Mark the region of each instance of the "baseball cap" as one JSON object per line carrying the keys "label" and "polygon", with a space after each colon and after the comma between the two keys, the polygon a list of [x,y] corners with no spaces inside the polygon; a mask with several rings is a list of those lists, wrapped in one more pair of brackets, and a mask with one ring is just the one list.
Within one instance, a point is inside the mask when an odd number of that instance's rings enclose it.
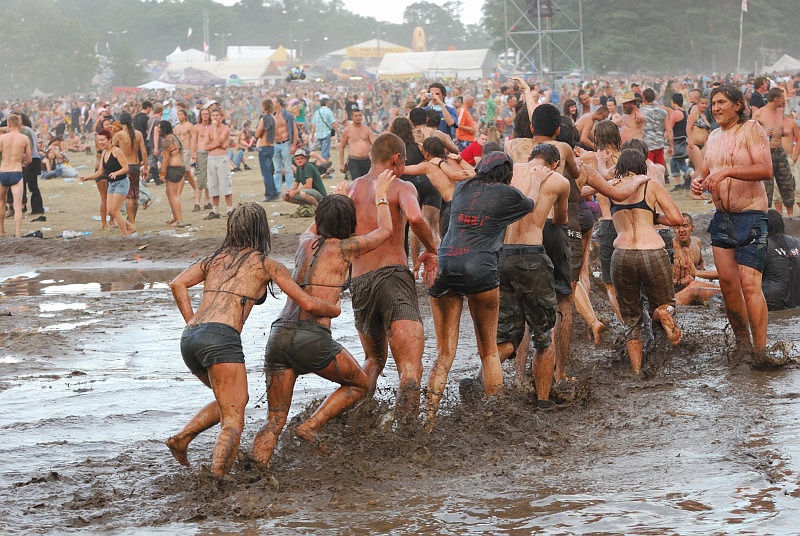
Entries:
{"label": "baseball cap", "polygon": [[483,156],[475,169],[476,173],[480,174],[484,174],[499,166],[506,165],[513,168],[513,162],[503,151],[493,151]]}
{"label": "baseball cap", "polygon": [[308,153],[302,148],[298,148],[294,153],[293,157],[301,156],[308,157]]}

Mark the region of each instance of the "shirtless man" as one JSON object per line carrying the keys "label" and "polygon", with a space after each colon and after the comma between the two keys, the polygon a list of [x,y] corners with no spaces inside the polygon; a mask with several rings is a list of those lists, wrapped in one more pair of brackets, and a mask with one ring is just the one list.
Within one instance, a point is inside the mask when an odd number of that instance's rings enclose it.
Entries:
{"label": "shirtless man", "polygon": [[595,146],[593,134],[594,125],[598,122],[607,119],[609,115],[609,109],[605,106],[601,106],[591,114],[586,114],[580,117],[575,124],[575,127],[578,131],[580,135],[580,143],[586,150],[594,150]]}
{"label": "shirtless man", "polygon": [[294,175],[292,165],[292,155],[300,143],[298,130],[293,115],[285,109],[285,102],[280,97],[273,100],[274,110],[273,116],[275,124],[273,163],[273,178],[276,195],[280,196],[282,191],[282,183],[284,178],[288,189],[294,181]]}
{"label": "shirtless man", "polygon": [[224,195],[228,215],[232,212],[232,180],[227,158],[227,150],[230,131],[229,127],[222,122],[222,113],[221,109],[215,109],[211,114],[211,123],[208,133],[206,145],[208,150],[208,190],[212,200],[212,211],[203,220],[220,219],[219,208],[220,194]]}
{"label": "shirtless man", "polygon": [[[32,157],[31,144],[29,138],[20,132],[21,121],[19,115],[13,114],[7,118],[8,131],[0,136],[0,198],[5,202],[10,188],[13,200],[15,231],[15,236],[19,238],[21,234],[21,230],[23,214],[22,206],[23,188],[23,164],[31,163]],[[0,218],[0,236],[4,236],[4,218]]]}
{"label": "shirtless man", "polygon": [[[370,161],[369,159],[370,149],[377,135],[367,126],[363,124],[363,114],[359,109],[352,112],[352,123],[345,127],[341,136],[341,141],[339,149],[340,172],[344,173],[349,169],[350,177],[354,180],[364,175],[370,170]],[[348,160],[344,159],[345,147],[348,151]]]}
{"label": "shirtless man", "polygon": [[639,110],[637,98],[633,91],[626,91],[620,100],[624,113],[620,127],[621,139],[623,143],[631,139],[642,139],[644,134],[645,118]]}
{"label": "shirtless man", "polygon": [[677,305],[690,305],[696,303],[702,304],[715,295],[721,294],[720,287],[715,283],[699,281],[695,277],[699,277],[709,280],[718,279],[718,274],[716,270],[706,270],[705,263],[702,255],[700,239],[691,235],[695,229],[691,215],[682,212],[683,223],[674,227],[675,232],[673,272],[673,281],[675,288],[675,300]]}
{"label": "shirtless man", "polygon": [[[180,141],[182,148],[182,159],[185,170],[184,177],[187,180],[194,191],[194,207],[193,211],[197,212],[201,210],[199,203],[200,201],[200,190],[197,188],[192,167],[192,141],[194,133],[193,127],[184,108],[179,108],[177,111],[178,124],[173,127],[173,132]],[[179,196],[183,188],[183,182],[181,180]]]}
{"label": "shirtless man", "polygon": [[780,201],[786,207],[787,217],[793,217],[795,182],[787,156],[782,143],[784,124],[784,114],[786,103],[785,95],[780,88],[772,88],[766,94],[767,105],[754,110],[752,118],[760,124],[766,132],[769,142],[772,164],[773,177],[766,180],[764,184],[769,208],[773,203],[773,196],[776,183],[781,201],[775,200],[776,209]]}
{"label": "shirtless man", "polygon": [[[532,366],[532,372],[538,400],[547,402],[554,374],[555,355],[551,340],[551,331],[555,324],[557,303],[553,275],[553,266],[543,247],[543,228],[549,216],[554,225],[566,225],[568,220],[567,208],[570,189],[569,181],[556,171],[561,156],[554,145],[542,143],[533,148],[530,163],[515,164],[511,185],[517,188],[527,197],[534,200],[535,208],[531,213],[507,227],[504,243],[499,262],[500,278],[500,302],[497,341],[499,357],[501,362],[513,356],[522,340],[527,323],[536,352]],[[521,386],[527,367],[527,359],[520,355],[515,364],[517,383]]]}
{"label": "shirtless man", "polygon": [[[424,336],[414,278],[408,267],[408,258],[405,251],[405,231],[407,222],[426,250],[414,264],[421,262],[425,265],[426,281],[432,282],[437,266],[437,247],[430,228],[422,216],[417,199],[417,192],[413,185],[404,181],[392,181],[386,200],[379,199],[377,203],[388,202],[392,216],[392,236],[376,249],[355,259],[352,264],[351,292],[356,325],[365,354],[364,369],[370,381],[370,393],[374,392],[378,378],[386,363],[390,346],[398,371],[399,381],[395,418],[400,425],[414,425],[419,412]],[[375,196],[375,184],[383,170],[390,170],[397,176],[403,176],[405,165],[405,144],[395,134],[385,133],[375,139],[370,152],[371,167],[369,173],[348,185],[339,185],[334,193],[347,193],[355,201],[357,221],[356,235],[367,234],[377,228],[377,211]]]}
{"label": "shirtless man", "polygon": [[722,85],[711,91],[711,102],[713,115],[720,128],[710,134],[703,166],[692,182],[692,192],[698,195],[708,189],[717,209],[709,227],[715,264],[717,269],[727,315],[736,339],[736,348],[732,356],[734,364],[744,355],[753,351],[756,365],[768,358],[766,349],[768,314],[761,282],[766,257],[767,211],[768,202],[762,181],[772,176],[772,165],[767,134],[758,122],[746,120],[744,96],[735,86]]}
{"label": "shirtless man", "polygon": [[[208,109],[204,108],[199,111],[199,120],[192,128],[192,138],[191,151],[193,160],[196,164],[197,168],[196,181],[198,190],[205,193],[206,204],[202,208],[211,210],[212,206],[208,190],[207,180],[208,174],[208,135],[211,127],[210,114]],[[194,212],[200,211],[195,207]]]}
{"label": "shirtless man", "polygon": [[128,177],[130,181],[130,187],[125,201],[126,205],[127,219],[134,226],[138,210],[139,190],[139,183],[140,177],[146,180],[148,172],[148,167],[144,166],[143,172],[141,164],[147,160],[147,152],[142,134],[133,127],[131,113],[123,112],[120,116],[120,122],[124,129],[116,133],[112,140],[112,146],[121,148],[128,163]]}
{"label": "shirtless man", "polygon": [[[789,161],[795,181],[800,174],[797,163],[800,156],[800,127],[795,120],[790,114],[789,108],[787,106],[783,120],[782,139],[782,143],[784,150],[789,157]],[[775,201],[775,208],[780,212],[782,208],[782,202]],[[795,188],[796,196],[797,198],[797,191]]]}

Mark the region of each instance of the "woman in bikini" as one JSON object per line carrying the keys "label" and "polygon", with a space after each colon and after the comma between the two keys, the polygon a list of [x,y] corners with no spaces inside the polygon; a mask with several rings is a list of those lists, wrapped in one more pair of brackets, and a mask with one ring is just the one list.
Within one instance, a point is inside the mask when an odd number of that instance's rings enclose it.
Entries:
{"label": "woman in bikini", "polygon": [[[244,410],[248,400],[247,379],[240,334],[253,306],[264,302],[270,285],[274,282],[286,293],[292,303],[310,314],[328,317],[338,316],[340,311],[338,300],[322,300],[309,296],[294,281],[285,266],[267,257],[270,249],[270,235],[266,211],[256,203],[240,204],[228,217],[226,237],[221,247],[214,253],[189,267],[171,282],[170,287],[177,305],[187,324],[181,339],[181,353],[186,364],[202,383],[214,391],[215,400],[207,405],[177,434],[169,438],[166,443],[176,460],[188,467],[187,446],[199,433],[220,423],[221,427],[212,455],[211,472],[216,475],[228,474],[236,456],[244,423]],[[192,307],[188,289],[203,282],[203,298],[195,312]]]}
{"label": "woman in bikini", "polygon": [[130,235],[136,231],[135,227],[122,216],[121,209],[127,195],[130,183],[127,176],[128,164],[123,151],[118,147],[111,147],[111,141],[113,136],[109,130],[102,130],[96,134],[96,145],[101,152],[97,170],[91,176],[79,178],[83,182],[89,180],[95,180],[101,197],[101,207],[102,229],[106,230],[105,213],[104,207],[117,224],[122,235]]}
{"label": "woman in bikini", "polygon": [[[681,331],[673,318],[675,311],[674,289],[672,277],[672,268],[664,241],[654,226],[659,224],[671,226],[683,223],[682,214],[662,185],[656,181],[651,180],[638,188],[631,196],[622,203],[611,202],[610,211],[618,235],[614,242],[614,250],[611,260],[611,277],[616,292],[620,313],[626,328],[626,345],[633,372],[638,375],[641,371],[642,351],[641,327],[643,320],[643,306],[642,293],[647,296],[651,317],[663,326],[671,343],[676,345],[681,339]],[[640,152],[630,148],[621,152],[617,162],[615,174],[622,186],[647,173],[646,157]]]}
{"label": "woman in bikini", "polygon": [[[312,416],[294,430],[295,436],[310,443],[323,452],[328,452],[318,438],[319,429],[331,419],[352,407],[369,394],[370,382],[365,373],[350,353],[331,337],[329,316],[300,311],[296,303],[289,298],[280,316],[272,325],[265,355],[268,411],[267,421],[254,439],[252,455],[255,460],[265,465],[269,463],[287,419],[297,376],[312,372],[341,386],[322,403]],[[354,235],[356,226],[355,205],[349,197],[333,194],[326,197],[317,206],[314,224],[302,235],[296,256],[294,278],[309,295],[331,303],[338,303],[340,294],[349,284],[351,263],[353,259],[378,247],[392,234],[392,220],[386,197],[389,186],[394,177],[392,171],[384,171],[376,185],[376,203],[378,207],[378,228],[364,236]]]}
{"label": "woman in bikini", "polygon": [[701,169],[705,155],[705,145],[709,137],[711,126],[706,116],[706,112],[708,107],[708,98],[701,96],[696,105],[691,108],[687,121],[687,151],[694,169],[697,170]]}
{"label": "woman in bikini", "polygon": [[168,121],[161,120],[159,124],[159,141],[160,147],[159,151],[163,158],[162,173],[162,179],[166,184],[166,195],[172,214],[170,219],[165,223],[179,227],[186,227],[190,225],[182,220],[182,210],[179,197],[185,173],[185,169],[183,157],[183,149],[180,139],[173,133],[172,126]]}

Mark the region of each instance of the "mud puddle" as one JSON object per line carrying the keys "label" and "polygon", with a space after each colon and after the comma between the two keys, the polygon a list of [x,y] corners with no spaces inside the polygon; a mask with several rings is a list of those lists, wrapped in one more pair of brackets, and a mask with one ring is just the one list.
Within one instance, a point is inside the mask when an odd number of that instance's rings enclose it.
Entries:
{"label": "mud puddle", "polygon": [[[184,367],[178,348],[183,322],[165,285],[181,269],[162,267],[135,277],[103,269],[80,275],[52,270],[30,277],[25,292],[4,295],[0,307],[13,315],[0,318],[0,429],[4,440],[0,445],[0,513],[7,533],[246,534],[280,533],[431,534],[498,533],[596,534],[729,533],[786,534],[800,526],[800,380],[794,367],[776,371],[751,371],[744,365],[730,370],[725,361],[726,330],[720,303],[681,309],[679,321],[685,328],[684,343],[670,351],[662,344],[645,361],[644,378],[634,378],[614,344],[619,326],[613,325],[599,349],[587,343],[586,326],[576,319],[570,371],[576,380],[558,390],[563,402],[551,409],[535,409],[529,395],[514,393],[507,368],[507,399],[470,407],[458,399],[458,380],[478,370],[474,337],[468,312],[463,314],[459,349],[435,432],[409,438],[397,436],[386,423],[398,375],[390,358],[375,399],[329,425],[326,435],[335,456],[323,458],[284,435],[270,469],[254,468],[245,455],[265,417],[262,357],[269,326],[282,307],[282,297],[255,308],[243,332],[250,395],[240,457],[231,476],[220,481],[206,477],[197,467],[209,462],[215,429],[200,435],[188,450],[194,468],[180,468],[161,443],[213,397]],[[334,389],[333,385],[312,375],[298,380],[291,415],[296,417]],[[361,361],[364,357],[354,328],[349,299],[343,300],[343,315],[333,323],[333,335]],[[800,327],[791,311],[770,317],[770,341],[800,342]],[[425,378],[435,352],[430,312],[422,299],[426,330]],[[47,287],[93,283],[100,286],[59,293],[46,292]],[[106,288],[112,281],[139,289]]]}

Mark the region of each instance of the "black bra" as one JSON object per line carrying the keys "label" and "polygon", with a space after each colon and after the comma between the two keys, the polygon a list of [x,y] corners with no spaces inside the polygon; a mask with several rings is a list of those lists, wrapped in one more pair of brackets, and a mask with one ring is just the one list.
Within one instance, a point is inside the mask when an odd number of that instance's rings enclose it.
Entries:
{"label": "black bra", "polygon": [[655,214],[657,212],[646,203],[646,195],[648,183],[645,183],[645,186],[643,194],[643,198],[639,202],[628,204],[618,204],[611,201],[610,211],[612,215],[621,210],[628,210],[637,209],[646,210],[650,211]]}

